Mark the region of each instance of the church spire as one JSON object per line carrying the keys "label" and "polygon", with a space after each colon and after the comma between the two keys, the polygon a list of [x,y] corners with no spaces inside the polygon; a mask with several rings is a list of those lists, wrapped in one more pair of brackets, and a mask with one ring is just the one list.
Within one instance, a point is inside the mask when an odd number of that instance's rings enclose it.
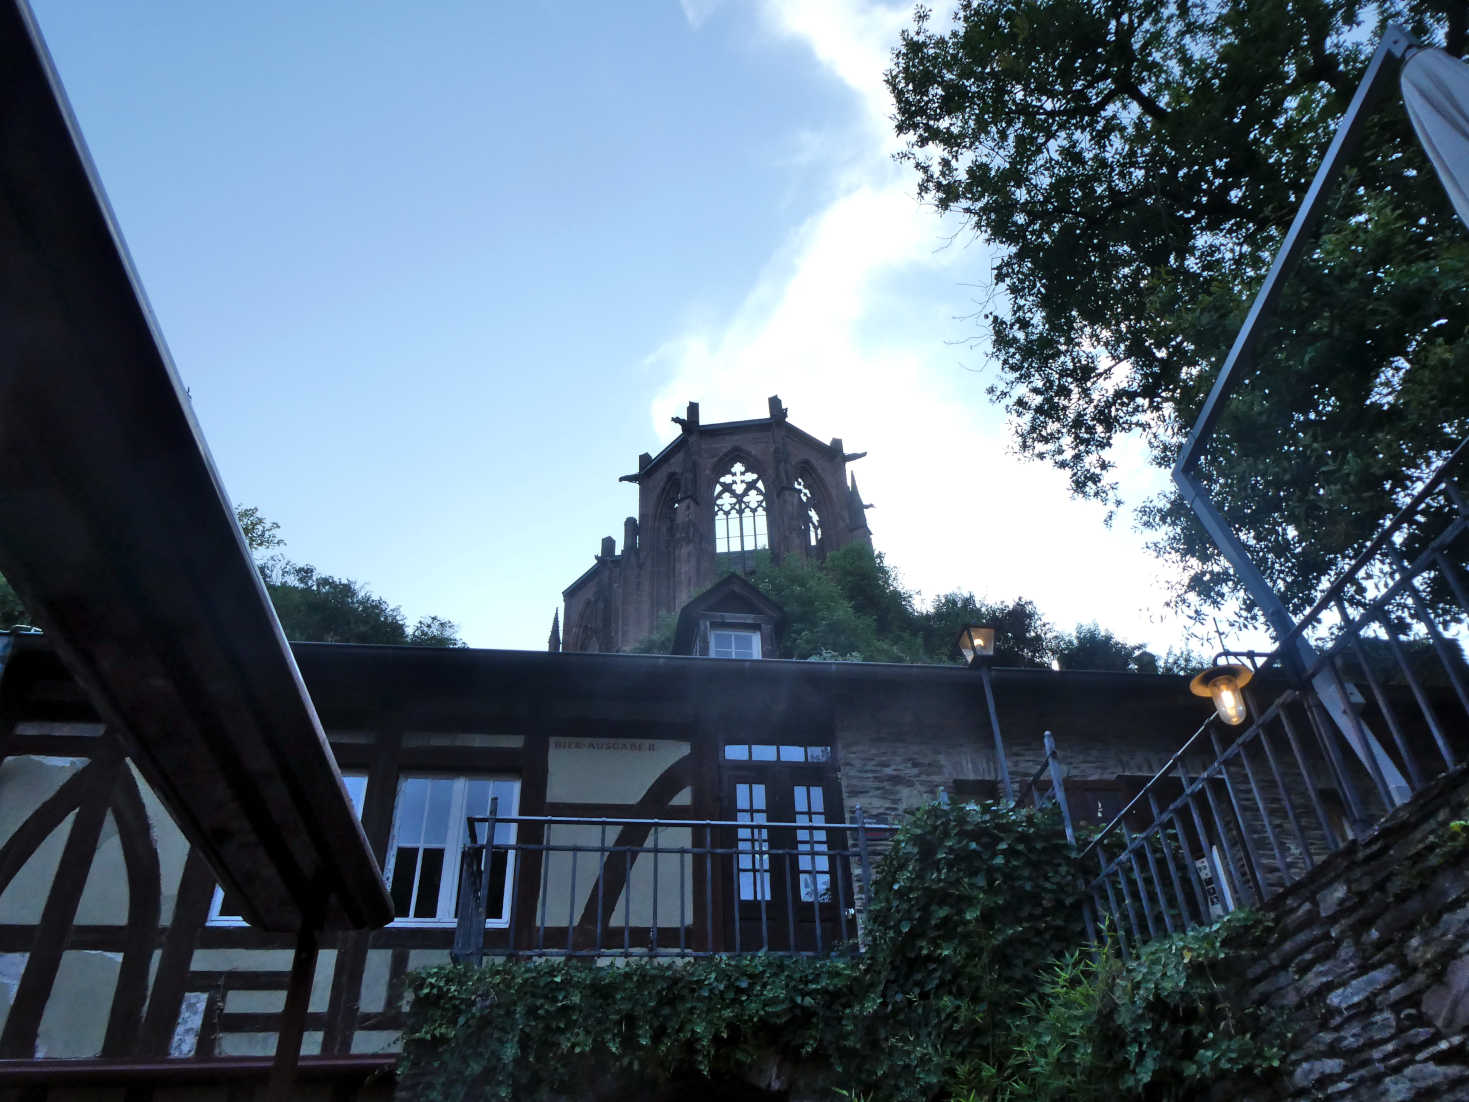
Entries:
{"label": "church spire", "polygon": [[550,631],[548,641],[548,651],[551,653],[558,653],[562,650],[559,622],[559,608],[553,612],[553,622]]}

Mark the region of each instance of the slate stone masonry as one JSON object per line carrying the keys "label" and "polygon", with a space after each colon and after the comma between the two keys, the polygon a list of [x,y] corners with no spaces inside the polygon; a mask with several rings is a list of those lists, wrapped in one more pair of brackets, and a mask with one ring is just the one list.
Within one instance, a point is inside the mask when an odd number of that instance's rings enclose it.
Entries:
{"label": "slate stone masonry", "polygon": [[1247,1099],[1398,1102],[1469,1098],[1469,832],[1452,824],[1469,816],[1469,767],[1461,767],[1394,812],[1366,837],[1347,844],[1267,905],[1274,924],[1267,946],[1246,975],[1252,999],[1282,1010],[1293,1032],[1282,1077],[1273,1087],[1244,1095]]}

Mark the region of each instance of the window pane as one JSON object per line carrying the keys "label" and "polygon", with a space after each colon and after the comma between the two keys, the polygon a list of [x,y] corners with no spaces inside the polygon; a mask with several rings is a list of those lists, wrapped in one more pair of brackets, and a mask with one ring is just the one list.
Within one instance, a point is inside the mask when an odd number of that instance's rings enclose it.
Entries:
{"label": "window pane", "polygon": [[[444,845],[450,840],[450,812],[456,781],[448,778],[436,778],[429,782],[427,815],[425,821],[423,840],[427,844]],[[460,833],[455,831],[456,836]]]}
{"label": "window pane", "polygon": [[421,866],[413,914],[414,918],[431,918],[438,917],[439,892],[444,862],[445,851],[439,848],[423,849],[421,856]]}
{"label": "window pane", "polygon": [[466,782],[465,816],[486,816],[489,812],[490,799],[492,794],[491,782],[486,779],[471,779]]}
{"label": "window pane", "polygon": [[399,847],[395,852],[391,892],[396,917],[408,917],[412,912],[412,889],[417,867],[418,849],[413,847]]}
{"label": "window pane", "polygon": [[424,778],[408,778],[401,781],[397,822],[397,840],[400,845],[415,846],[423,840],[422,825],[428,794],[429,781]]}
{"label": "window pane", "polygon": [[350,801],[357,816],[361,818],[367,783],[367,776],[359,774],[344,774],[343,779]]}
{"label": "window pane", "polygon": [[753,760],[760,761],[773,761],[777,760],[778,754],[778,748],[774,745],[757,745],[751,746],[751,755]]}
{"label": "window pane", "polygon": [[493,856],[489,888],[487,896],[487,921],[504,921],[508,910],[507,890],[507,868],[509,853],[504,850],[495,850]]}
{"label": "window pane", "polygon": [[831,756],[831,748],[827,746],[812,746],[807,748],[807,760],[812,763],[823,763],[829,761]]}
{"label": "window pane", "polygon": [[[513,816],[518,814],[518,802],[519,780],[497,779],[492,782],[492,795],[497,799],[497,816]],[[509,844],[515,841],[517,834],[517,823],[501,821],[497,823],[495,837],[496,842],[500,844]]]}
{"label": "window pane", "polygon": [[805,748],[801,746],[781,745],[779,748],[779,759],[784,762],[803,762],[805,759]]}
{"label": "window pane", "polygon": [[746,761],[750,759],[750,747],[745,743],[740,745],[728,745],[725,749],[725,755],[728,760],[735,760]]}

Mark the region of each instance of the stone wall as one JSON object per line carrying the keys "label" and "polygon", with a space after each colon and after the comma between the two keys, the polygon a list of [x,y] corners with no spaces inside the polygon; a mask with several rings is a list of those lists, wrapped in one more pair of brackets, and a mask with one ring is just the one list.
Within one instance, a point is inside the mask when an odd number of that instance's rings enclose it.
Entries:
{"label": "stone wall", "polygon": [[1469,816],[1469,767],[1464,767],[1429,788],[1362,839],[1349,843],[1268,905],[1275,922],[1268,948],[1247,975],[1253,999],[1281,1009],[1293,1034],[1283,1079],[1256,1099],[1329,1099],[1351,1102],[1469,1098],[1469,836],[1453,824]]}
{"label": "stone wall", "polygon": [[[1017,793],[1044,762],[1043,732],[1053,732],[1063,773],[1069,782],[1127,776],[1142,780],[1161,768],[1208,714],[1208,705],[1188,693],[1186,679],[1163,676],[1001,668],[994,671],[995,697],[1010,776]],[[833,694],[834,726],[842,788],[848,813],[859,802],[870,819],[893,820],[914,806],[938,798],[940,788],[951,792],[959,780],[995,781],[998,771],[981,679],[973,670],[946,670],[924,680],[849,683]],[[1195,772],[1213,757],[1209,750],[1189,765]]]}

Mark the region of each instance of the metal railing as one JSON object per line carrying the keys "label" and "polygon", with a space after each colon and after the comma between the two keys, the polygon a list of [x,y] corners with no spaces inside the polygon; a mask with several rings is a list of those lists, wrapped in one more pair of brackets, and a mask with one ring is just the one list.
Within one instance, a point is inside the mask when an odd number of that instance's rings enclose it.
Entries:
{"label": "metal railing", "polygon": [[[1252,719],[1239,735],[1211,717],[1082,852],[1083,868],[1095,868],[1087,894],[1126,954],[1149,938],[1209,921],[1239,906],[1261,904],[1297,880],[1348,839],[1365,833],[1390,811],[1458,764],[1469,750],[1469,673],[1459,641],[1469,620],[1469,588],[1462,572],[1469,508],[1454,477],[1466,456],[1462,444],[1295,624],[1245,693]],[[1302,638],[1315,645],[1314,657],[1301,669],[1289,669]],[[1275,692],[1260,699],[1275,674]]]}
{"label": "metal railing", "polygon": [[857,947],[871,882],[870,841],[889,833],[889,826],[867,823],[859,805],[851,822],[826,822],[798,815],[796,821],[665,819],[498,815],[493,802],[489,816],[467,818],[468,840],[461,853],[454,960],[478,963],[486,956],[593,958],[602,957],[697,957],[762,952],[815,956]]}

